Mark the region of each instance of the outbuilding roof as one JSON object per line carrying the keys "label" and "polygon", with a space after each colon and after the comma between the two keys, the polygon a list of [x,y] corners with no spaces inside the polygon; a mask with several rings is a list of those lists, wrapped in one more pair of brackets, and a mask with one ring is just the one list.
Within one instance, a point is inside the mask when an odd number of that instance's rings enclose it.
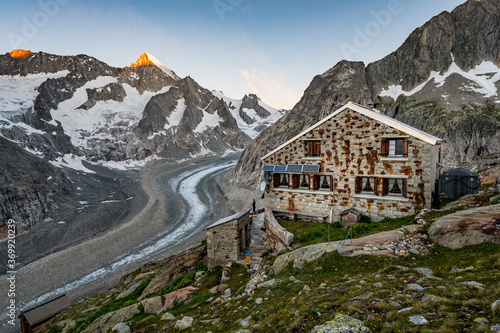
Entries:
{"label": "outbuilding roof", "polygon": [[31,326],[33,326],[43,322],[53,317],[58,314],[71,305],[69,298],[64,294],[56,298],[52,299],[33,308],[26,310],[21,313],[26,319]]}
{"label": "outbuilding roof", "polygon": [[235,214],[221,219],[209,226],[204,230],[207,230],[217,226],[224,224],[231,221],[239,219],[249,213],[251,209],[248,209],[248,210],[241,212]]}
{"label": "outbuilding roof", "polygon": [[364,115],[382,123],[406,133],[432,145],[440,144],[443,140],[432,135],[408,125],[388,116],[382,114],[378,111],[356,103],[350,102],[345,105],[334,112],[308,128],[264,156],[260,159],[263,160],[280,150],[292,142],[296,140],[327,121],[331,119],[346,109],[349,109]]}

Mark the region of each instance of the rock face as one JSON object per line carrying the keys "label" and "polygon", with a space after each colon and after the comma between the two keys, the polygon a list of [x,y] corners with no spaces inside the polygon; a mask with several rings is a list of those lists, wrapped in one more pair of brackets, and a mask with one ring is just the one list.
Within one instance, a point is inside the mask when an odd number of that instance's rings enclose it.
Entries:
{"label": "rock face", "polygon": [[76,190],[63,170],[57,168],[20,148],[12,142],[0,137],[0,150],[2,154],[0,161],[0,167],[2,171],[0,175],[0,229],[4,227],[6,222],[10,219],[16,220],[16,226],[19,231],[28,229],[42,220],[47,210],[54,205],[60,204],[61,200],[76,201],[74,197]]}
{"label": "rock face", "polygon": [[[326,72],[314,78],[301,99],[289,113],[257,137],[241,156],[236,169],[237,182],[248,185],[255,184],[260,173],[260,157],[350,101],[374,107],[383,113],[444,139],[448,143],[443,146],[442,157],[447,164],[457,164],[478,156],[498,152],[500,145],[500,108],[494,103],[500,99],[497,91],[500,59],[500,3],[495,0],[470,0],[450,12],[443,12],[412,32],[400,48],[382,59],[366,66],[359,62],[342,61]],[[487,84],[480,83],[484,77],[492,78]]]}
{"label": "rock face", "polygon": [[500,205],[494,205],[492,206],[487,206],[461,212],[454,213],[438,219],[433,223],[429,229],[429,236],[432,241],[439,245],[454,249],[461,248],[468,245],[475,245],[483,243],[489,243],[500,244],[500,231],[496,229],[492,222],[493,218],[500,216]]}
{"label": "rock face", "polygon": [[[173,159],[238,151],[246,147],[251,140],[248,134],[258,126],[271,125],[281,114],[277,110],[264,108],[255,95],[245,96],[244,101],[238,101],[245,116],[254,115],[254,123],[250,126],[220,97],[201,87],[190,76],[182,79],[162,65],[150,62],[151,54],[145,66],[139,60],[134,66],[123,68],[112,67],[94,58],[85,55],[61,56],[44,53],[21,52],[21,56],[0,55],[0,141],[1,163],[8,163],[6,171],[0,176],[3,181],[0,185],[0,215],[3,221],[12,218],[24,225],[32,225],[39,222],[54,203],[55,197],[70,199],[68,195],[72,190],[69,180],[60,171],[43,161],[56,161],[59,166],[71,158],[81,159],[93,162],[109,161],[141,160],[156,154]],[[18,225],[20,231],[27,226]],[[15,144],[25,150],[15,149]],[[239,127],[245,123],[245,130]],[[27,154],[26,150],[38,156]]]}

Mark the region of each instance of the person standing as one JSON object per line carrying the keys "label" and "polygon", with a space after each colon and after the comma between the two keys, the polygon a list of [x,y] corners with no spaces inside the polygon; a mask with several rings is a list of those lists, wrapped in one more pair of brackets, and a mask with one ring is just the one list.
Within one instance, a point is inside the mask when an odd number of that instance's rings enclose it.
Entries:
{"label": "person standing", "polygon": [[256,202],[254,198],[252,204],[253,214],[257,213],[256,212]]}

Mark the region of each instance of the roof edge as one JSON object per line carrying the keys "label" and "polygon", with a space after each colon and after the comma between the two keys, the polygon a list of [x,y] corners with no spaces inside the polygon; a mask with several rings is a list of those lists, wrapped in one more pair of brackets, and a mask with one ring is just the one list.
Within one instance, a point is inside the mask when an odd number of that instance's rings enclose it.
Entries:
{"label": "roof edge", "polygon": [[349,101],[349,102],[332,113],[298,134],[262,157],[261,158],[261,162],[286,146],[320,125],[334,117],[347,108],[383,123],[391,127],[402,131],[408,134],[432,145],[440,144],[443,140],[413,127],[388,116],[381,114],[378,110],[374,110],[356,103]]}

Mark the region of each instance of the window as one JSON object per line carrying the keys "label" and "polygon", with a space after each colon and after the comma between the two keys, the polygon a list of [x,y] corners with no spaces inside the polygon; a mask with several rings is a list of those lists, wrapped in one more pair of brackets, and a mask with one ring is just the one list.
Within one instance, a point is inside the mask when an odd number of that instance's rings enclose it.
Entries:
{"label": "window", "polygon": [[300,182],[299,187],[305,189],[309,189],[310,176],[308,175],[300,175]]}
{"label": "window", "polygon": [[383,195],[391,195],[407,197],[407,180],[405,179],[396,178],[392,179],[384,178],[383,181]]}
{"label": "window", "polygon": [[319,176],[319,182],[321,191],[322,190],[333,191],[333,186],[332,177],[330,176]]}
{"label": "window", "polygon": [[288,174],[280,173],[275,173],[273,176],[273,184],[275,188],[282,187],[288,187],[289,185],[288,176],[289,176]]}
{"label": "window", "polygon": [[320,157],[321,155],[321,141],[315,140],[307,140],[309,141],[305,141],[306,149],[305,156],[308,157]]}
{"label": "window", "polygon": [[378,178],[372,177],[357,177],[355,180],[355,193],[376,194],[378,194]]}
{"label": "window", "polygon": [[408,157],[408,140],[405,138],[396,138],[392,139],[383,138],[382,141],[381,153],[382,157],[395,156],[399,156]]}

